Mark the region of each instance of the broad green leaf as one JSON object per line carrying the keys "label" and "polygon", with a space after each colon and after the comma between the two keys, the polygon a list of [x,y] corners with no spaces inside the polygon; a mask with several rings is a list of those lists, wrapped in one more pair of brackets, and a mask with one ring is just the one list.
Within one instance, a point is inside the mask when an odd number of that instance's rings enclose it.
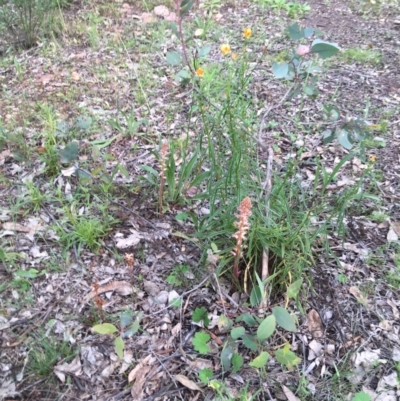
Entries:
{"label": "broad green leaf", "polygon": [[333,130],[329,129],[327,129],[322,133],[323,137],[323,144],[327,144],[332,142],[335,138],[335,134]]}
{"label": "broad green leaf", "polygon": [[232,374],[234,374],[238,372],[239,370],[243,365],[243,359],[241,355],[236,352],[233,354],[231,361],[233,369],[232,370]]}
{"label": "broad green leaf", "polygon": [[286,293],[288,298],[296,298],[298,295],[303,282],[304,281],[300,278],[288,286],[287,289]]}
{"label": "broad green leaf", "polygon": [[170,65],[176,66],[182,63],[182,58],[180,54],[178,52],[174,51],[169,51],[171,52],[167,52],[166,57],[167,60]]}
{"label": "broad green leaf", "polygon": [[213,376],[213,372],[211,369],[205,368],[203,369],[202,369],[198,372],[199,376],[199,378],[204,384],[208,384],[210,378],[211,379]]}
{"label": "broad green leaf", "polygon": [[120,360],[124,359],[123,358],[124,351],[124,347],[125,345],[123,339],[120,337],[116,337],[114,341],[115,350]]}
{"label": "broad green leaf", "polygon": [[371,397],[366,393],[363,391],[362,391],[355,394],[351,401],[371,401]]}
{"label": "broad green leaf", "polygon": [[242,335],[243,344],[248,348],[253,351],[256,351],[258,347],[257,343],[255,342],[254,341],[252,336],[248,335],[244,335],[243,337]]}
{"label": "broad green leaf", "polygon": [[78,143],[74,142],[69,142],[61,152],[61,162],[64,163],[68,163],[72,161],[77,159],[79,151]]}
{"label": "broad green leaf", "polygon": [[179,33],[178,27],[177,24],[174,22],[170,22],[170,24],[169,25],[173,33],[177,35],[178,37]]}
{"label": "broad green leaf", "polygon": [[231,360],[233,356],[233,349],[227,346],[221,351],[221,362],[222,366],[225,371],[230,369],[231,365]]}
{"label": "broad green leaf", "polygon": [[296,23],[288,27],[288,30],[290,39],[294,40],[298,40],[303,38],[305,37],[305,33],[303,29],[301,28],[300,27],[298,23]]}
{"label": "broad green leaf", "polygon": [[319,89],[315,86],[313,85],[305,85],[303,89],[304,93],[308,96],[312,98],[316,98],[317,97],[319,93]]}
{"label": "broad green leaf", "polygon": [[193,312],[192,317],[193,321],[197,323],[201,321],[203,321],[205,327],[207,327],[209,325],[210,321],[208,317],[208,313],[206,309],[203,307],[199,308],[196,308]]}
{"label": "broad green leaf", "polygon": [[91,117],[79,116],[76,121],[75,126],[77,128],[82,130],[86,130],[90,127],[92,123],[92,119]]}
{"label": "broad green leaf", "polygon": [[183,16],[185,15],[189,12],[193,5],[193,0],[182,0],[180,6],[180,15]]}
{"label": "broad green leaf", "polygon": [[259,356],[255,358],[252,362],[249,363],[249,366],[256,368],[260,368],[264,367],[267,363],[269,358],[269,356],[268,352],[264,352],[266,351],[262,352],[261,352]]}
{"label": "broad green leaf", "polygon": [[312,36],[314,32],[314,30],[315,29],[311,28],[308,27],[304,29],[304,34],[305,38],[308,38]]}
{"label": "broad green leaf", "polygon": [[56,134],[57,136],[61,137],[65,137],[68,133],[70,128],[68,122],[64,120],[57,123]]}
{"label": "broad green leaf", "polygon": [[179,308],[180,307],[182,303],[182,299],[179,297],[175,298],[174,298],[169,302],[169,306],[176,308]]}
{"label": "broad green leaf", "polygon": [[209,352],[209,348],[206,342],[210,341],[210,337],[211,338],[209,334],[203,331],[201,332],[197,332],[192,340],[192,344],[193,344],[195,350],[199,352],[201,354],[206,354]]}
{"label": "broad green leaf", "polygon": [[289,370],[293,370],[294,366],[295,366],[301,362],[301,359],[295,354],[290,350],[290,346],[289,343],[286,343],[283,349],[277,350],[275,353],[275,357],[279,363],[280,363],[286,366]]}
{"label": "broad green leaf", "polygon": [[335,106],[323,105],[324,112],[325,114],[325,118],[329,120],[330,121],[338,121],[340,118],[340,110],[336,107]]}
{"label": "broad green leaf", "polygon": [[354,146],[350,140],[350,136],[351,134],[346,130],[342,128],[343,129],[337,129],[336,132],[336,136],[340,144],[345,148],[349,150]]}
{"label": "broad green leaf", "polygon": [[326,42],[322,40],[318,39],[315,39],[312,44],[311,48],[311,52],[313,53],[317,53],[322,59],[325,59],[333,56],[338,53],[340,49],[338,45],[336,43]]}
{"label": "broad green leaf", "polygon": [[191,76],[189,72],[185,69],[181,69],[175,76],[175,81],[179,83],[184,83],[189,80]]}
{"label": "broad green leaf", "polygon": [[198,55],[200,58],[203,57],[207,56],[210,53],[211,49],[211,45],[205,45],[207,46],[203,46],[203,47],[198,49]]}
{"label": "broad green leaf", "polygon": [[273,64],[272,69],[273,72],[276,78],[280,79],[284,78],[288,75],[289,69],[289,64],[285,62],[277,62]]}
{"label": "broad green leaf", "polygon": [[290,315],[287,311],[287,310],[280,306],[277,306],[272,309],[272,312],[276,319],[276,322],[284,329],[288,331],[294,332],[298,331],[297,330],[295,323]]}
{"label": "broad green leaf", "polygon": [[274,315],[270,315],[262,321],[257,330],[257,337],[260,342],[262,342],[268,338],[274,333],[276,326],[276,320]]}
{"label": "broad green leaf", "polygon": [[112,324],[108,323],[104,323],[102,324],[101,324],[93,326],[93,330],[98,333],[101,334],[112,334],[118,331],[118,329]]}
{"label": "broad green leaf", "polygon": [[245,313],[243,314],[238,316],[235,321],[237,322],[237,323],[242,321],[246,323],[248,326],[253,327],[257,324],[256,320],[254,318],[251,314],[247,313]]}
{"label": "broad green leaf", "polygon": [[237,339],[241,337],[241,336],[245,334],[245,329],[242,327],[236,327],[238,328],[233,328],[231,331],[231,337],[236,340]]}
{"label": "broad green leaf", "polygon": [[32,268],[28,270],[17,270],[15,273],[15,275],[21,278],[31,278],[29,279],[37,278],[38,274],[38,270]]}
{"label": "broad green leaf", "polygon": [[133,319],[133,312],[128,310],[129,311],[123,311],[121,314],[120,321],[121,323],[121,327],[124,328],[128,326],[132,323]]}

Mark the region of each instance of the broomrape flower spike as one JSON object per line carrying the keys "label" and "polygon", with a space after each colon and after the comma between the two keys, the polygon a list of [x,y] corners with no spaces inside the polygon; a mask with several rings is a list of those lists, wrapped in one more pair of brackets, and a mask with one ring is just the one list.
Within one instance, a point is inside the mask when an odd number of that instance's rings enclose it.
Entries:
{"label": "broomrape flower spike", "polygon": [[222,44],[220,47],[220,49],[221,53],[225,56],[231,53],[231,49],[229,44]]}
{"label": "broomrape flower spike", "polygon": [[238,208],[239,213],[235,215],[238,219],[234,224],[238,229],[235,234],[231,236],[236,239],[236,244],[235,248],[232,252],[235,258],[234,263],[234,271],[233,271],[235,278],[238,278],[240,273],[239,270],[239,261],[241,256],[241,252],[243,247],[243,243],[246,238],[245,236],[250,227],[248,220],[252,213],[251,210],[252,206],[251,199],[247,197],[243,199]]}
{"label": "broomrape flower spike", "polygon": [[251,28],[245,28],[243,31],[243,36],[245,39],[249,39],[252,35],[252,31]]}
{"label": "broomrape flower spike", "polygon": [[195,74],[196,76],[201,78],[204,77],[204,69],[200,67],[196,69]]}

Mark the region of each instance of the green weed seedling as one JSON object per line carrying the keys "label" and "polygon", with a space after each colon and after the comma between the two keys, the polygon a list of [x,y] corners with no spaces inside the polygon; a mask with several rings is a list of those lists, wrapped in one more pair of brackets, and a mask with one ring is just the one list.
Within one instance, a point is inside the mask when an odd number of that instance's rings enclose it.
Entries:
{"label": "green weed seedling", "polygon": [[111,128],[115,130],[125,136],[134,137],[138,135],[138,129],[143,125],[149,125],[149,121],[145,119],[137,120],[133,109],[128,113],[120,112],[120,116],[115,117],[114,119],[110,119],[107,121]]}
{"label": "green weed seedling", "polygon": [[141,315],[135,316],[132,311],[124,311],[120,316],[120,330],[114,325],[110,323],[104,323],[93,326],[93,329],[96,333],[104,335],[112,335],[116,333],[120,334],[114,338],[115,351],[121,361],[123,360],[124,350],[125,344],[124,339],[133,335],[138,331],[140,327],[140,323]]}
{"label": "green weed seedling", "polygon": [[[229,372],[233,374],[238,372],[244,364],[243,358],[240,354],[238,345],[243,346],[252,352],[257,356],[248,363],[249,367],[257,369],[260,373],[265,374],[265,368],[271,354],[266,349],[266,341],[274,334],[277,325],[290,332],[297,332],[296,323],[286,309],[280,306],[277,306],[272,309],[272,314],[263,319],[261,319],[248,313],[238,316],[234,322],[221,314],[218,324],[220,330],[230,332],[230,334],[225,342],[220,354],[221,364],[224,371]],[[276,360],[284,365],[287,369],[292,370],[301,360],[290,349],[290,345],[286,342],[281,348],[274,352],[274,356]],[[210,350],[208,343],[211,339],[210,335],[205,331],[201,331],[196,333],[192,341],[194,349],[200,354],[207,354]],[[202,322],[205,327],[210,323],[206,309],[203,307],[194,309],[192,317],[194,322]],[[199,371],[200,380],[204,382],[209,382],[214,374],[208,369]]]}
{"label": "green weed seedling", "polygon": [[53,338],[45,336],[45,335],[37,333],[33,335],[34,341],[31,345],[28,359],[27,370],[37,377],[49,377],[53,372],[54,368],[61,360],[68,364],[75,356],[77,351],[67,342],[60,342]]}
{"label": "green weed seedling", "polygon": [[186,280],[186,276],[185,276],[189,271],[190,273],[190,266],[181,264],[176,266],[166,279],[167,282],[172,285],[178,287],[182,285]]}

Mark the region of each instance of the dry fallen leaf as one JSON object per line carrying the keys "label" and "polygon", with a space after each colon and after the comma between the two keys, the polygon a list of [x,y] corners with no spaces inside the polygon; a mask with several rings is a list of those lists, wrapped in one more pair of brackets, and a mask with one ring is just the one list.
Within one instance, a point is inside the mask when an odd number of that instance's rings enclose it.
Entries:
{"label": "dry fallen leaf", "polygon": [[175,379],[183,385],[191,390],[198,391],[202,391],[197,385],[196,383],[185,376],[180,374],[179,375],[175,375]]}
{"label": "dry fallen leaf", "polygon": [[86,297],[86,301],[88,301],[97,295],[107,292],[111,291],[115,291],[120,295],[124,296],[129,295],[133,293],[133,286],[127,282],[123,281],[115,281],[100,287],[96,290],[92,290]]}
{"label": "dry fallen leaf", "polygon": [[64,383],[66,374],[70,373],[74,376],[80,376],[82,373],[82,367],[79,355],[77,355],[71,363],[65,363],[58,365],[54,367],[54,372],[56,376],[60,379],[62,383]]}
{"label": "dry fallen leaf", "polygon": [[289,401],[300,401],[300,399],[294,395],[294,394],[290,389],[283,385],[281,386],[284,393],[288,400]]}
{"label": "dry fallen leaf", "polygon": [[155,22],[157,20],[155,16],[151,13],[142,13],[141,16],[141,21],[146,24],[149,23]]}
{"label": "dry fallen leaf", "polygon": [[353,286],[349,288],[350,295],[351,294],[361,303],[365,305],[367,304],[367,299],[360,291],[357,286]]}
{"label": "dry fallen leaf", "polygon": [[390,242],[395,242],[399,240],[398,236],[393,228],[391,227],[388,232],[387,235],[387,241]]}
{"label": "dry fallen leaf", "polygon": [[80,74],[78,72],[74,71],[73,71],[71,75],[72,80],[77,81],[80,79]]}
{"label": "dry fallen leaf", "polygon": [[313,337],[314,338],[318,338],[322,337],[324,332],[323,327],[322,321],[317,311],[313,309],[308,313],[307,317],[308,323],[308,328]]}

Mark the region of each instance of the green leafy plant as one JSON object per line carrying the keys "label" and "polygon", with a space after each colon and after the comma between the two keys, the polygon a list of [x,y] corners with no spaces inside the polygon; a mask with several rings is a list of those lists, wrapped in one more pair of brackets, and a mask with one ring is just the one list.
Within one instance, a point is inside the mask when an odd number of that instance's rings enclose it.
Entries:
{"label": "green leafy plant", "polygon": [[138,331],[140,327],[140,323],[141,315],[136,315],[131,311],[123,311],[120,316],[120,330],[114,324],[108,323],[97,324],[92,328],[96,333],[104,335],[112,335],[116,333],[120,334],[114,337],[114,343],[115,351],[121,361],[124,355],[124,351],[125,345],[124,338],[129,337],[133,335]]}
{"label": "green leafy plant", "polygon": [[[3,25],[13,44],[19,47],[24,47],[28,48],[35,45],[39,35],[45,28],[50,29],[51,26],[48,22],[52,12],[56,11],[57,2],[50,0],[0,0],[0,25]],[[49,34],[48,30],[46,33]]]}

